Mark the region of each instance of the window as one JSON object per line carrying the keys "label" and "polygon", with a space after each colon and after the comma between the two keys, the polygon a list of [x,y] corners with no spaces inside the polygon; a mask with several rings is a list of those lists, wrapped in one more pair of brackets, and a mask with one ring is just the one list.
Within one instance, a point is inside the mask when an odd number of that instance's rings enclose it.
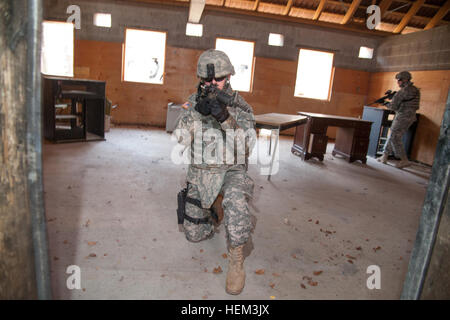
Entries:
{"label": "window", "polygon": [[44,74],[49,75],[73,77],[74,63],[74,24],[72,23],[47,21],[42,22],[42,38],[41,61],[41,72]]}
{"label": "window", "polygon": [[94,15],[93,22],[95,26],[111,28],[111,14],[105,13],[95,13]]}
{"label": "window", "polygon": [[126,29],[125,38],[125,49],[123,69],[124,81],[149,83],[158,84],[163,84],[165,57],[166,33],[164,32],[149,31],[133,29]]}
{"label": "window", "polygon": [[201,37],[203,32],[203,25],[201,24],[189,23],[189,21],[186,25],[186,35],[191,36]]}
{"label": "window", "polygon": [[230,78],[232,89],[246,92],[250,92],[251,90],[253,70],[254,42],[217,38],[216,41],[216,49],[225,52],[228,56],[235,69],[235,75]]}
{"label": "window", "polygon": [[333,59],[334,55],[333,53],[314,50],[300,49],[299,54],[297,73],[294,96],[324,100],[329,100],[333,73]]}
{"label": "window", "polygon": [[281,34],[270,33],[269,36],[268,40],[268,44],[272,46],[281,46],[281,48],[284,44],[284,36]]}
{"label": "window", "polygon": [[359,54],[359,58],[370,59],[372,59],[373,55],[373,48],[370,48],[361,46],[360,49]]}

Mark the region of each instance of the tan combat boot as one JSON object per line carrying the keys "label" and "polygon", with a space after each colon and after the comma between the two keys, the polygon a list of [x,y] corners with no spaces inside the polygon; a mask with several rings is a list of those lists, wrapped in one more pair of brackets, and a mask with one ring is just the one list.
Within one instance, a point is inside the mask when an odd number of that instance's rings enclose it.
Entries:
{"label": "tan combat boot", "polygon": [[226,292],[229,294],[236,295],[241,293],[244,287],[245,283],[245,271],[243,265],[244,261],[243,250],[244,244],[235,248],[229,247],[229,264],[226,282]]}
{"label": "tan combat boot", "polygon": [[401,169],[405,167],[410,166],[411,164],[408,159],[407,157],[403,157],[405,158],[401,158],[401,160],[397,163],[396,163],[395,167]]}
{"label": "tan combat boot", "polygon": [[387,153],[383,153],[382,156],[381,156],[376,159],[379,162],[383,162],[381,163],[386,164],[388,159],[388,155]]}

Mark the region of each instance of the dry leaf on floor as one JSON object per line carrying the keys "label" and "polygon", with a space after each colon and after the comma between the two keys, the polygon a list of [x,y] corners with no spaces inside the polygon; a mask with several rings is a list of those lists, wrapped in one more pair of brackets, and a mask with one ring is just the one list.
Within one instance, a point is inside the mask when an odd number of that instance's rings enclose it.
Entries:
{"label": "dry leaf on floor", "polygon": [[90,255],[89,253],[89,257],[96,257],[96,254],[95,253],[91,253]]}
{"label": "dry leaf on floor", "polygon": [[270,283],[269,286],[273,289],[275,285],[274,283]]}
{"label": "dry leaf on floor", "polygon": [[323,271],[319,270],[320,271],[315,271],[312,273],[316,276],[320,275]]}
{"label": "dry leaf on floor", "polygon": [[318,282],[316,282],[311,280],[307,282],[309,283],[308,284],[311,286],[317,286]]}
{"label": "dry leaf on floor", "polygon": [[57,257],[52,258],[56,261],[60,259]]}
{"label": "dry leaf on floor", "polygon": [[353,261],[351,260],[346,260],[350,263],[353,264]]}
{"label": "dry leaf on floor", "polygon": [[373,248],[374,252],[376,252],[376,251],[381,249],[381,247],[379,246],[375,248]]}
{"label": "dry leaf on floor", "polygon": [[315,224],[319,224],[319,223],[318,219],[315,223]]}
{"label": "dry leaf on floor", "polygon": [[298,259],[296,255],[294,254],[290,255],[293,257],[291,258]]}
{"label": "dry leaf on floor", "polygon": [[208,297],[209,296],[206,295],[202,296],[203,299],[207,299]]}
{"label": "dry leaf on floor", "polygon": [[302,280],[307,280],[311,281],[313,279],[311,277],[307,276],[303,276]]}
{"label": "dry leaf on floor", "polygon": [[91,221],[88,219],[84,225],[86,227],[88,227]]}
{"label": "dry leaf on floor", "polygon": [[306,289],[306,286],[302,283],[300,284],[301,288]]}
{"label": "dry leaf on floor", "polygon": [[312,222],[312,219],[309,219],[308,222]]}
{"label": "dry leaf on floor", "polygon": [[200,249],[200,253],[203,253],[205,251],[202,249]]}
{"label": "dry leaf on floor", "polygon": [[227,254],[225,253],[223,253],[222,256],[225,260],[227,258]]}
{"label": "dry leaf on floor", "polygon": [[223,272],[220,266],[218,266],[218,267],[213,269],[213,273],[218,274]]}
{"label": "dry leaf on floor", "polygon": [[204,268],[204,272],[207,273],[208,272],[207,268]]}
{"label": "dry leaf on floor", "polygon": [[97,241],[89,241],[86,243],[90,246],[93,246],[97,244]]}
{"label": "dry leaf on floor", "polygon": [[273,276],[277,277],[281,276],[280,275],[276,273],[272,273]]}
{"label": "dry leaf on floor", "polygon": [[64,244],[68,244],[68,241],[66,240],[63,241]]}
{"label": "dry leaf on floor", "polygon": [[363,249],[359,246],[360,247],[356,247],[356,250],[361,250]]}
{"label": "dry leaf on floor", "polygon": [[356,260],[356,258],[350,255],[346,254],[346,257],[350,259]]}
{"label": "dry leaf on floor", "polygon": [[259,275],[263,275],[265,272],[265,270],[263,269],[259,269],[254,272]]}

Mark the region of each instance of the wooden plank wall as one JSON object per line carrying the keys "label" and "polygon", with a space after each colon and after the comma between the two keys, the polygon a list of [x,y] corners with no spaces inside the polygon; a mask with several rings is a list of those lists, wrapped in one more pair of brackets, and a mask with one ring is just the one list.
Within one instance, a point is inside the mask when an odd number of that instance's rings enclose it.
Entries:
{"label": "wooden plank wall", "polygon": [[[437,70],[435,71],[411,71],[412,77],[412,81],[421,91],[420,109],[418,111],[421,115],[414,141],[411,158],[430,165],[433,163],[438,137],[448,95],[450,82],[450,70]],[[384,95],[384,92],[389,89],[394,90],[399,90],[395,76],[396,72],[380,72],[371,74],[369,84],[368,97],[368,101],[371,102]]]}
{"label": "wooden plank wall", "polygon": [[[102,80],[107,82],[106,92],[109,99],[120,106],[112,112],[113,122],[119,124],[138,124],[164,126],[168,102],[183,103],[190,94],[195,91],[197,82],[196,73],[197,60],[202,51],[198,50],[170,47],[166,47],[166,68],[165,81],[163,85],[159,85],[125,82],[121,82],[122,50],[122,43],[76,40],[75,45],[75,77]],[[243,97],[251,104],[256,114],[274,112],[294,114],[298,111],[304,111],[356,117],[361,116],[368,90],[370,72],[336,68],[331,101],[320,101],[311,99],[297,98],[293,96],[297,66],[297,62],[256,57],[255,62],[255,69],[252,93],[242,93]],[[331,127],[328,133],[330,138],[335,138],[335,129]],[[294,134],[292,128],[287,134]]]}

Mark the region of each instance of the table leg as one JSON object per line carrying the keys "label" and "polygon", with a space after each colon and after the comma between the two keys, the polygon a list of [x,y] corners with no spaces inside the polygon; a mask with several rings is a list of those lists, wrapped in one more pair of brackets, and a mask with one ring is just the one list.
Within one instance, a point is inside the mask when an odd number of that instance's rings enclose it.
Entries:
{"label": "table leg", "polygon": [[[276,150],[278,146],[279,129],[275,129],[271,131],[273,132],[271,133],[275,132],[275,138],[276,138],[271,160],[270,165],[268,179],[269,182],[270,180],[273,166],[273,162],[276,154]],[[272,133],[271,135],[271,140],[272,138]]]}

